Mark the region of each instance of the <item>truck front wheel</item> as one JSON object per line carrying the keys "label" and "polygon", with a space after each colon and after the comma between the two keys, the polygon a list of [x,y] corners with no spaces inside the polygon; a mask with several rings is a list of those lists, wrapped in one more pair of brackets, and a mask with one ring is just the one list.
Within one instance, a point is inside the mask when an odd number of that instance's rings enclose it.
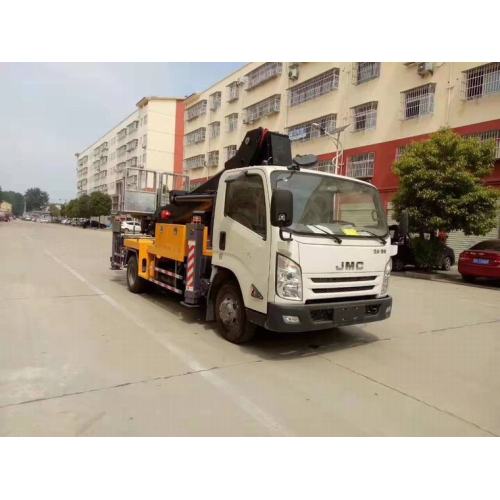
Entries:
{"label": "truck front wheel", "polygon": [[241,344],[247,342],[252,339],[255,333],[256,326],[248,322],[246,318],[244,303],[238,286],[232,281],[221,286],[217,292],[215,304],[215,314],[216,320],[222,335],[227,340],[236,344]]}
{"label": "truck front wheel", "polygon": [[138,274],[138,263],[136,255],[132,255],[128,260],[127,269],[127,284],[130,291],[134,293],[141,293],[145,291],[146,286],[147,282],[142,278]]}

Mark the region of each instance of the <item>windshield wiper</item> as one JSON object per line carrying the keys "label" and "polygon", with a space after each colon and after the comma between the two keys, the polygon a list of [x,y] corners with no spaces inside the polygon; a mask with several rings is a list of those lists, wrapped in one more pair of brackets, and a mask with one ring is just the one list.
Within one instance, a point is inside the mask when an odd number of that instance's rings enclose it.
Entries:
{"label": "windshield wiper", "polygon": [[303,231],[299,231],[287,228],[282,229],[291,232],[292,234],[296,234],[306,236],[322,236],[320,237],[326,236],[335,241],[339,244],[342,244],[342,239],[336,235],[325,231],[320,228],[317,228],[317,226],[312,226],[322,231],[321,233],[307,232]]}
{"label": "windshield wiper", "polygon": [[380,241],[384,246],[386,243],[386,242],[385,238],[370,231],[365,229],[360,230],[369,234]]}

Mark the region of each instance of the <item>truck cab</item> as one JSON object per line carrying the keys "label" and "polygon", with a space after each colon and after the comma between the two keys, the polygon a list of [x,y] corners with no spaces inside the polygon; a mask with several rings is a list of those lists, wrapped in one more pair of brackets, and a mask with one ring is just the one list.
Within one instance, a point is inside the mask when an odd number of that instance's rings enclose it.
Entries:
{"label": "truck cab", "polygon": [[397,250],[391,244],[384,211],[376,188],[369,183],[331,174],[304,169],[300,170],[279,166],[253,166],[222,173],[217,193],[213,230],[212,283],[216,283],[217,273],[232,274],[241,294],[239,299],[234,292],[214,301],[214,315],[224,328],[230,328],[241,319],[233,312],[243,305],[245,320],[273,331],[308,331],[385,319],[390,315],[392,300],[387,291],[391,265],[391,255]]}

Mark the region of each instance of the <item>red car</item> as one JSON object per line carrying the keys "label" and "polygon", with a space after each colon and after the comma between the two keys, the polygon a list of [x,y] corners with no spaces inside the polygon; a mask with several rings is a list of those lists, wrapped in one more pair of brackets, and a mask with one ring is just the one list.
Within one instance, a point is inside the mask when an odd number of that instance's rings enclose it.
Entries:
{"label": "red car", "polygon": [[466,281],[472,281],[478,277],[496,279],[500,280],[500,238],[493,240],[488,240],[478,243],[459,255],[458,270],[462,277]]}

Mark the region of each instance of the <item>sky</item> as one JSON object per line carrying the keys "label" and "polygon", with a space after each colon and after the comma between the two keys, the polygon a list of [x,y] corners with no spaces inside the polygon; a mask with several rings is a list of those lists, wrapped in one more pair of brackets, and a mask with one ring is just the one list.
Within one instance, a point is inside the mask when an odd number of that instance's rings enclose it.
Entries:
{"label": "sky", "polygon": [[49,193],[51,202],[58,203],[76,197],[76,165],[75,154],[91,144],[134,110],[137,102],[144,96],[158,96],[183,97],[204,90],[245,63],[208,63],[0,63],[0,185],[4,191],[11,190],[23,193],[30,187],[38,187]]}

